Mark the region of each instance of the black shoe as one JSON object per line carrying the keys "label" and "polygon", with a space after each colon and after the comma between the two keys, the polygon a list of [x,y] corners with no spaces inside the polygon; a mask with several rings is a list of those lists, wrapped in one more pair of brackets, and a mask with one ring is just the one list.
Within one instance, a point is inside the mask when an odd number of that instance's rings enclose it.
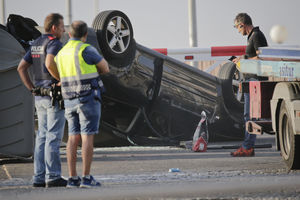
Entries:
{"label": "black shoe", "polygon": [[46,186],[45,182],[41,183],[33,183],[33,187],[45,187]]}
{"label": "black shoe", "polygon": [[66,180],[62,178],[60,178],[47,182],[46,186],[49,187],[65,187],[67,184],[67,180]]}

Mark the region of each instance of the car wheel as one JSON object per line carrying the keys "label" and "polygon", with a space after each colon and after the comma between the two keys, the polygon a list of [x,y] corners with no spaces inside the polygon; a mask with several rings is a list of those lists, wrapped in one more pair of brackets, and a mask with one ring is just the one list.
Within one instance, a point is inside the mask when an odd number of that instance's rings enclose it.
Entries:
{"label": "car wheel", "polygon": [[[244,97],[243,93],[239,91],[239,85],[244,79],[242,74],[236,69],[236,65],[232,62],[228,62],[221,66],[217,76],[220,80],[222,89],[222,94],[225,111],[223,118],[226,118],[226,124],[222,123],[217,125],[213,125],[210,131],[216,135],[211,134],[211,138],[217,141],[222,141],[242,140],[244,137],[244,124],[245,124],[243,115],[244,103]],[[230,129],[230,131],[224,131],[224,129]]]}
{"label": "car wheel", "polygon": [[126,66],[132,62],[134,58],[135,54],[136,44],[133,37],[133,29],[131,23],[129,19],[123,12],[116,10],[109,10],[111,11],[106,11],[99,13],[93,21],[92,26],[96,32],[98,41],[101,51],[105,59],[111,64],[116,67],[122,67]]}
{"label": "car wheel", "polygon": [[243,110],[244,100],[243,94],[239,89],[239,85],[243,80],[244,78],[242,74],[236,69],[236,65],[231,62],[227,62],[229,63],[226,63],[222,66],[221,67],[218,73],[218,77],[220,78],[222,86],[223,93],[224,103],[229,110],[232,111],[241,111]]}

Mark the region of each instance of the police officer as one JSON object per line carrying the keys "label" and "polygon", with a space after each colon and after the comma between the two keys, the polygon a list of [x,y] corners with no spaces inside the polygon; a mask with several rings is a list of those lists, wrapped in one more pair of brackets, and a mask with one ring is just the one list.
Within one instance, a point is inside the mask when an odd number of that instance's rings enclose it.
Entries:
{"label": "police officer", "polygon": [[[35,96],[35,106],[38,119],[38,131],[36,135],[36,138],[34,154],[34,168],[33,187],[53,187],[66,186],[67,181],[61,177],[61,165],[59,148],[63,134],[65,121],[64,114],[64,110],[60,109],[57,102],[53,107],[49,96],[38,96],[40,95],[35,88],[39,87],[50,88],[52,84],[57,83],[57,82],[48,71],[46,66],[54,62],[54,57],[62,47],[62,44],[59,40],[64,32],[64,26],[63,17],[57,13],[52,13],[47,16],[44,22],[45,33],[35,40],[29,50],[19,64],[18,68],[18,72],[24,84]],[[28,71],[29,67],[33,67],[33,81],[30,79]]]}
{"label": "police officer", "polygon": [[[67,187],[94,187],[100,186],[100,183],[94,179],[90,172],[91,165],[93,154],[93,148],[94,134],[98,133],[101,111],[101,91],[103,88],[103,84],[100,78],[99,74],[104,74],[110,72],[106,61],[98,52],[94,47],[88,44],[84,43],[86,41],[88,28],[85,22],[79,21],[74,21],[71,25],[69,34],[70,38],[68,42],[60,51],[55,58],[57,66],[53,66],[52,69],[53,73],[58,70],[62,89],[62,93],[65,103],[65,115],[68,122],[69,134],[67,148],[67,156],[69,173],[69,177]],[[82,143],[82,163],[83,167],[82,172],[82,181],[78,176],[76,170],[76,157],[77,147],[81,139]]]}

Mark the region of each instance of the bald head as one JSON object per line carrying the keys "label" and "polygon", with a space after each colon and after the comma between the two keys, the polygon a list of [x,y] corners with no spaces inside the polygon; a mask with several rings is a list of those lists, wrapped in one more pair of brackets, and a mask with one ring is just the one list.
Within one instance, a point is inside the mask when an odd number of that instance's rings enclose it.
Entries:
{"label": "bald head", "polygon": [[70,33],[71,37],[77,38],[79,39],[83,37],[87,34],[88,28],[86,23],[82,21],[74,21],[71,25]]}

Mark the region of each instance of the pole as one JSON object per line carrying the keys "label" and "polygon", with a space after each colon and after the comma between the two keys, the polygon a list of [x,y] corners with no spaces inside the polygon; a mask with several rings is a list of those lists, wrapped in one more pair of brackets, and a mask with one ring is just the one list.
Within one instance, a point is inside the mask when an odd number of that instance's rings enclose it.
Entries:
{"label": "pole", "polygon": [[[196,4],[195,0],[189,0],[188,3],[188,11],[189,29],[189,39],[190,47],[197,47],[197,29],[196,12]],[[190,64],[195,67],[197,63],[193,62]]]}
{"label": "pole", "polygon": [[189,39],[190,47],[197,47],[197,28],[196,11],[196,4],[195,0],[190,0],[188,1],[189,19]]}
{"label": "pole", "polygon": [[5,19],[6,21],[5,17],[6,19],[5,13],[6,15],[5,10],[5,0],[0,0],[0,10],[1,14],[0,19],[1,20],[0,23],[4,25],[5,25]]}
{"label": "pole", "polygon": [[94,0],[94,8],[95,16],[97,16],[99,12],[99,0]]}
{"label": "pole", "polygon": [[71,25],[72,21],[72,4],[71,0],[67,0],[65,1],[66,9],[66,25]]}

